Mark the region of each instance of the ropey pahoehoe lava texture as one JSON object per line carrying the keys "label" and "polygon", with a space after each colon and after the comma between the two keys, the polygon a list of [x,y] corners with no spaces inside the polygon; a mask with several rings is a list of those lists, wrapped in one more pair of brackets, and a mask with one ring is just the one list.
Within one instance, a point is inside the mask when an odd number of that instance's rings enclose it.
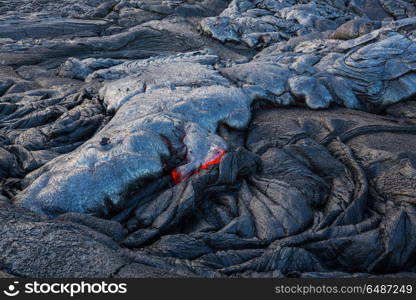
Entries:
{"label": "ropey pahoehoe lava texture", "polygon": [[416,276],[416,2],[411,0],[95,0],[16,0],[0,2],[0,275],[9,276],[42,277],[351,277]]}

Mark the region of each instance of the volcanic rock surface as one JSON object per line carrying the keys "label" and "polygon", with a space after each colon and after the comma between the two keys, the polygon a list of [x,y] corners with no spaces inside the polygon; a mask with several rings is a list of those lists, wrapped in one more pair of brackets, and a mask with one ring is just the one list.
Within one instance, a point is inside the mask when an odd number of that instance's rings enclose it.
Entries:
{"label": "volcanic rock surface", "polygon": [[16,0],[0,2],[0,276],[51,277],[341,277],[416,276],[416,35],[416,2],[409,0],[142,0],[41,0]]}

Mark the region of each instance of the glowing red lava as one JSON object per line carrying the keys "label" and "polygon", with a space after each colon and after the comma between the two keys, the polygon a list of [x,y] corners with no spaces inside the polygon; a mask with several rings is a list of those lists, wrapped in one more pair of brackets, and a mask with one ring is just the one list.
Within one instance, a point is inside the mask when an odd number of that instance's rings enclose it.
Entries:
{"label": "glowing red lava", "polygon": [[226,152],[223,150],[219,150],[216,157],[212,160],[204,164],[199,168],[202,169],[207,169],[212,165],[219,164],[223,156],[224,156]]}
{"label": "glowing red lava", "polygon": [[[210,165],[211,166],[214,165],[219,164],[222,158],[225,154],[226,152],[223,150],[219,150],[214,159],[205,163],[199,167],[199,169],[193,172],[190,176],[194,174],[200,173],[198,172],[203,169],[208,169]],[[175,184],[179,184],[179,183],[188,178],[179,172],[178,169],[174,169],[171,173],[171,175]]]}

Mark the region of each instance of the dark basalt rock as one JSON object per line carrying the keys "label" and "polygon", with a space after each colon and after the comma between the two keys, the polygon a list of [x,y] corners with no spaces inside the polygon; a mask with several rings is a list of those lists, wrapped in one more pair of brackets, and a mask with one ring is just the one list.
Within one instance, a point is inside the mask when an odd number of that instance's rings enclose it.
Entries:
{"label": "dark basalt rock", "polygon": [[339,1],[317,0],[200,0],[53,1],[15,0],[0,4],[0,277],[18,276],[29,277],[413,277],[416,273],[416,199],[416,107],[413,99],[416,93],[415,60],[416,7],[414,1],[366,0]]}

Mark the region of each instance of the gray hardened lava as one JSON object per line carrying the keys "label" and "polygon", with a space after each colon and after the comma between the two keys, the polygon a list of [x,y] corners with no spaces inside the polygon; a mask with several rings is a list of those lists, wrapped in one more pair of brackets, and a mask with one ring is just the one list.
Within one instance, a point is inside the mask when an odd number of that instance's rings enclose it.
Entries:
{"label": "gray hardened lava", "polygon": [[180,0],[16,0],[0,2],[0,277],[122,277],[416,277],[416,2],[409,0]]}

